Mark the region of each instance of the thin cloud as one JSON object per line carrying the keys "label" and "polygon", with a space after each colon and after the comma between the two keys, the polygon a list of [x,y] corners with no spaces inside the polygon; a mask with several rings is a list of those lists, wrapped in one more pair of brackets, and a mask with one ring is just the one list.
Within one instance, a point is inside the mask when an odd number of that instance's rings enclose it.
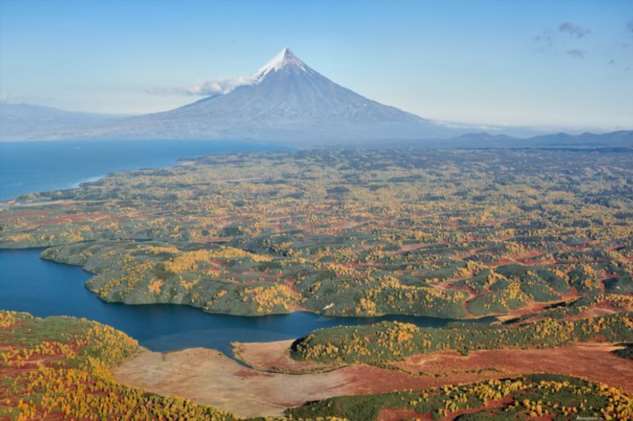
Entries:
{"label": "thin cloud", "polygon": [[186,91],[191,95],[197,96],[220,95],[227,94],[238,87],[252,84],[253,80],[249,77],[237,77],[239,78],[206,81],[200,84],[193,86]]}
{"label": "thin cloud", "polygon": [[582,38],[588,35],[592,32],[590,28],[584,27],[580,25],[576,24],[572,22],[564,22],[559,25],[559,32],[566,33],[573,37],[578,38]]}
{"label": "thin cloud", "polygon": [[159,87],[146,89],[145,92],[150,95],[167,96],[211,96],[224,95],[241,86],[249,85],[253,83],[252,78],[248,77],[238,77],[238,78],[219,80],[213,80],[207,81],[188,87]]}
{"label": "thin cloud", "polygon": [[569,21],[560,23],[558,30],[546,29],[534,36],[533,40],[541,49],[552,48],[560,40],[561,34],[565,34],[574,38],[579,39],[584,38],[592,32],[591,29]]}
{"label": "thin cloud", "polygon": [[546,47],[551,47],[553,44],[553,36],[551,32],[552,31],[546,30],[536,35],[533,39],[533,41],[541,46]]}
{"label": "thin cloud", "polygon": [[583,50],[577,49],[571,49],[566,51],[566,54],[570,56],[575,58],[582,59],[585,57],[585,53]]}

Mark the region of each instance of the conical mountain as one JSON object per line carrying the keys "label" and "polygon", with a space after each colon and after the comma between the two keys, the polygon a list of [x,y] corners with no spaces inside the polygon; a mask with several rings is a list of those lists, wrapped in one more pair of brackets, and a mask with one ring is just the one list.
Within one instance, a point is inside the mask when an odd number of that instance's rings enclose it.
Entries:
{"label": "conical mountain", "polygon": [[230,139],[288,143],[301,145],[328,144],[354,144],[372,142],[438,138],[459,134],[458,132],[410,113],[373,101],[335,83],[308,66],[286,47],[250,78],[244,78],[234,86],[220,94],[210,96],[188,105],[169,111],[130,118],[83,134],[89,137],[167,139]]}

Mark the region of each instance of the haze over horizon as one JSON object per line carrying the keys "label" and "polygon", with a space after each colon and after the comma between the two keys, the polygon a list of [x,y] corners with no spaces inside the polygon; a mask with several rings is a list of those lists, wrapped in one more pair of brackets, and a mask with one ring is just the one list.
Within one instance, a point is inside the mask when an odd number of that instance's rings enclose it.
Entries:
{"label": "haze over horizon", "polygon": [[314,5],[278,2],[273,5],[238,2],[208,3],[193,1],[181,5],[160,2],[160,8],[145,0],[130,4],[120,1],[89,5],[78,1],[28,3],[6,0],[0,1],[1,26],[0,100],[46,105],[74,111],[139,114],[168,110],[192,102],[252,74],[274,54],[286,46],[326,76],[367,97],[434,120],[481,124],[608,130],[631,129],[633,110],[633,12],[628,1],[597,2],[534,2],[519,5],[493,1],[432,3],[428,2],[405,2],[395,10],[385,2]]}

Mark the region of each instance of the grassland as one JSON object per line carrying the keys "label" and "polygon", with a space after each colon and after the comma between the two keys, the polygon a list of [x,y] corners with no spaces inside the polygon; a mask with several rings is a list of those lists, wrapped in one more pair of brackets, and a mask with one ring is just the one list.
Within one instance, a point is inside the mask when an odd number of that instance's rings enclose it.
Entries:
{"label": "grassland", "polygon": [[492,315],[523,315],[542,310],[553,303],[608,294],[629,295],[633,290],[633,170],[630,153],[590,151],[488,150],[402,150],[324,151],[218,156],[189,161],[175,167],[115,174],[75,189],[29,194],[5,205],[0,211],[0,248],[46,247],[43,258],[82,266],[95,275],[86,286],[106,301],[132,304],[157,303],[189,304],[209,312],[258,315],[306,310],[332,315],[363,316],[402,314],[466,319]]}

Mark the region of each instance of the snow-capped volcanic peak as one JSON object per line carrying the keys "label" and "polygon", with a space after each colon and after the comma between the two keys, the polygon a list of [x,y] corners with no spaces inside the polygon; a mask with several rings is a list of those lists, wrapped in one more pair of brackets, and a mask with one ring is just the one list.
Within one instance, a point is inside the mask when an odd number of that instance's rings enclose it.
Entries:
{"label": "snow-capped volcanic peak", "polygon": [[256,85],[264,81],[267,76],[282,70],[288,70],[294,73],[300,73],[313,71],[287,48],[284,48],[270,60],[267,64],[262,67],[255,73],[250,76],[244,76],[228,79],[206,81],[200,84],[194,85],[186,91],[195,95],[213,96],[226,95],[239,87]]}
{"label": "snow-capped volcanic peak", "polygon": [[290,66],[303,71],[307,71],[308,69],[304,62],[299,59],[289,48],[284,48],[267,63],[256,72],[254,76],[254,80],[259,80],[269,74],[280,70],[286,67]]}
{"label": "snow-capped volcanic peak", "polygon": [[365,142],[374,142],[431,139],[452,136],[456,131],[420,117],[366,98],[334,82],[307,65],[287,48],[285,48],[251,76],[208,82],[193,88],[189,91],[204,98],[176,109],[148,115],[131,117],[82,133],[83,137],[115,138],[172,139],[228,139],[299,144],[357,144]]}

